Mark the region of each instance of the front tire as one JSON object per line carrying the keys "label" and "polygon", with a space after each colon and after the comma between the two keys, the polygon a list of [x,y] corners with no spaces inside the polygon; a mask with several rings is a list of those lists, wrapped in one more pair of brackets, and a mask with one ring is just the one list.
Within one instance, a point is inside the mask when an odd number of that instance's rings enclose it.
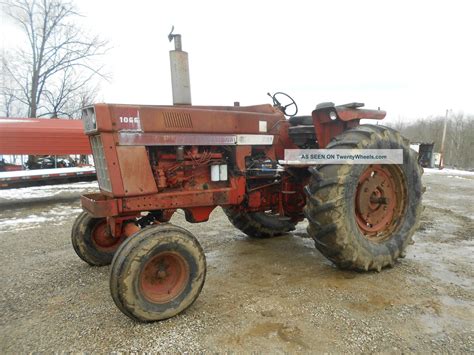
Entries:
{"label": "front tire", "polygon": [[402,256],[418,225],[422,209],[421,200],[423,188],[421,181],[422,170],[417,162],[416,154],[409,146],[409,142],[392,129],[381,126],[362,125],[338,135],[326,148],[330,149],[403,149],[403,165],[326,165],[316,168],[309,168],[312,175],[309,185],[305,189],[307,196],[307,204],[304,211],[309,222],[308,233],[314,240],[318,250],[340,268],[347,269],[380,271],[383,267],[392,266],[398,258]]}
{"label": "front tire", "polygon": [[71,241],[76,254],[85,262],[92,266],[104,266],[110,264],[116,251],[125,238],[123,236],[118,238],[112,237],[108,230],[106,218],[95,218],[83,211],[76,219],[73,225],[71,233]]}
{"label": "front tire", "polygon": [[126,240],[116,253],[111,266],[110,289],[113,300],[119,309],[126,315],[135,320],[144,322],[161,320],[173,317],[187,308],[196,300],[201,291],[204,284],[206,273],[206,261],[204,252],[195,237],[188,231],[182,228],[168,224],[147,227],[136,233],[133,238]]}

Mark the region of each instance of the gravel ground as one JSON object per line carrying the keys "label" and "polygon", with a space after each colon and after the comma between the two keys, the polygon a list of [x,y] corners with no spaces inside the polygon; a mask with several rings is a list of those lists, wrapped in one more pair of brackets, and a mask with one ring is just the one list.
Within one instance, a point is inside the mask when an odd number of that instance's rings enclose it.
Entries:
{"label": "gravel ground", "polygon": [[474,352],[474,271],[473,266],[474,236],[474,175],[442,175],[428,171],[423,178],[427,188],[424,201],[426,207],[420,228],[406,257],[393,268],[377,273],[359,273],[336,270],[314,247],[305,232],[305,223],[301,223],[294,233],[269,240],[251,240],[231,226],[220,209],[214,210],[209,223],[191,225],[179,213],[171,221],[188,229],[198,237],[206,253],[208,266],[207,280],[201,295],[191,308],[174,318],[161,322],[142,324],[130,320],[115,307],[108,290],[109,267],[89,267],[76,256],[70,244],[70,230],[75,217],[80,211],[78,196],[83,192],[95,190],[95,184],[83,183],[60,186],[0,191],[1,288],[0,301],[0,352],[63,351],[105,352],[126,350],[149,351],[238,351],[293,352],[304,351],[333,352],[410,352],[463,353]]}

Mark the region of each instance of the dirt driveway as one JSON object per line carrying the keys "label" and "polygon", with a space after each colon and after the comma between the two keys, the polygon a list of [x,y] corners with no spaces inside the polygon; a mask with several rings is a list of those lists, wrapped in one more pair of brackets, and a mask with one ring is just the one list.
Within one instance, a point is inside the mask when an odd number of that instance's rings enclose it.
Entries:
{"label": "dirt driveway", "polygon": [[198,237],[206,253],[208,266],[207,280],[201,295],[193,306],[181,315],[166,321],[144,324],[131,321],[115,307],[108,291],[108,267],[97,268],[89,267],[76,256],[70,244],[69,234],[74,218],[80,211],[78,197],[81,192],[95,190],[95,184],[81,183],[61,186],[0,191],[1,290],[0,297],[0,352],[53,351],[112,351],[117,350],[168,351],[363,352],[474,352],[474,175],[426,171],[424,179],[426,187],[422,224],[406,257],[393,268],[377,273],[361,273],[341,271],[333,267],[315,248],[305,233],[305,223],[301,223],[295,233],[269,240],[251,240],[231,226],[220,209],[214,210],[210,223],[193,225],[185,222],[182,215],[176,215],[172,222],[188,229]]}

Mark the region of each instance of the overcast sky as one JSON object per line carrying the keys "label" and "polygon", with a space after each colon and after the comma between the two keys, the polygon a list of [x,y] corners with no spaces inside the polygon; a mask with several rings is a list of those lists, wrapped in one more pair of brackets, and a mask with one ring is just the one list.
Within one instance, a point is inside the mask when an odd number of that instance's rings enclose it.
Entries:
{"label": "overcast sky", "polygon": [[[76,0],[77,9],[86,17],[82,20],[85,30],[109,40],[113,48],[103,60],[113,80],[102,85],[101,100],[107,102],[149,104],[168,104],[172,103],[168,51],[174,48],[166,39],[172,24],[183,37],[183,49],[189,53],[193,104],[231,105],[236,100],[246,105],[270,102],[266,92],[283,91],[294,97],[302,114],[309,114],[318,102],[331,101],[340,104],[354,101],[365,102],[367,107],[387,109],[389,120],[407,120],[434,115],[443,115],[446,109],[474,114],[474,1],[295,1],[228,1]],[[17,37],[3,14],[1,46],[7,47],[18,44]]]}

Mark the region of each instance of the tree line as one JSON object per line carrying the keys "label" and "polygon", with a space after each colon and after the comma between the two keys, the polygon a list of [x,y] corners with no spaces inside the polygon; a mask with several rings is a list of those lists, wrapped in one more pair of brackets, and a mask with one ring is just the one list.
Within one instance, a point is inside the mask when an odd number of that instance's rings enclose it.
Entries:
{"label": "tree line", "polygon": [[[464,169],[474,169],[474,115],[468,115],[461,112],[454,114],[449,112],[447,120],[447,126],[444,153],[444,165],[448,167],[452,167]],[[440,153],[444,124],[446,118],[442,116],[436,116],[416,120],[408,123],[401,120],[393,124],[388,125],[399,131],[412,142],[423,143],[434,143],[434,151]]]}

